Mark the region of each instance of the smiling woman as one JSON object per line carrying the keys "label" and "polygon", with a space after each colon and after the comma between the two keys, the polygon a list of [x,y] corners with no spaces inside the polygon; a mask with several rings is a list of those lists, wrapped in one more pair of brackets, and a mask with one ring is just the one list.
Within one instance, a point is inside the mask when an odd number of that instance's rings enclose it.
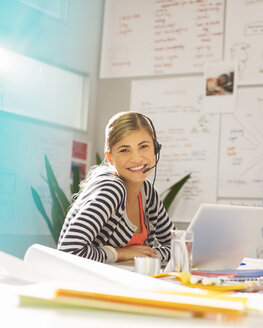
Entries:
{"label": "smiling woman", "polygon": [[109,162],[115,169],[118,174],[126,183],[126,187],[131,184],[134,185],[134,183],[144,181],[146,177],[150,174],[150,172],[142,173],[145,169],[154,165],[155,158],[154,153],[154,149],[153,140],[151,136],[144,128],[136,131],[131,132],[125,136],[118,142],[113,146],[111,152],[106,152],[106,156]]}
{"label": "smiling woman", "polygon": [[153,184],[147,178],[158,162],[161,146],[157,141],[155,130],[151,120],[138,112],[122,112],[112,117],[105,130],[105,159],[102,165],[93,168],[82,185],[81,191],[67,215],[59,239],[58,249],[97,261],[109,263],[132,259],[136,256],[147,256],[160,258],[164,264],[170,259],[170,232],[174,227]]}

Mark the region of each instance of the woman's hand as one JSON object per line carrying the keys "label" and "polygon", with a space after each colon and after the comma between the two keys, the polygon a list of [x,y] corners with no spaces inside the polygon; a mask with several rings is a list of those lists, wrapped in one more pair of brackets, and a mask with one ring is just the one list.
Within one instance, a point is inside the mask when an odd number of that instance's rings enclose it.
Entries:
{"label": "woman's hand", "polygon": [[132,245],[130,246],[129,246],[121,248],[116,248],[116,250],[118,253],[118,261],[133,260],[135,256],[142,257],[157,257],[158,252],[154,249],[148,246],[144,245]]}

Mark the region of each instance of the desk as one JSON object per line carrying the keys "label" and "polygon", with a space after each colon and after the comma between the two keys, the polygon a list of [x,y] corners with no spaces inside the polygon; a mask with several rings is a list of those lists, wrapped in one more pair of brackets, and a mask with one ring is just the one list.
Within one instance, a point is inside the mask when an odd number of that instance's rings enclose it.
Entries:
{"label": "desk", "polygon": [[185,327],[205,328],[208,327],[226,327],[231,328],[236,327],[258,327],[262,328],[263,318],[247,317],[235,322],[218,322],[207,319],[207,320],[195,318],[183,319],[167,318],[151,316],[129,314],[90,310],[80,310],[61,308],[57,309],[53,308],[18,307],[15,303],[12,304],[10,296],[7,300],[0,287],[1,297],[0,295],[1,313],[1,322],[8,328],[54,328],[69,328],[76,327],[80,328],[84,327],[99,328],[111,327],[118,328],[135,328],[133,327],[155,328],[166,327],[164,328]]}
{"label": "desk", "polygon": [[183,320],[167,318],[150,317],[135,315],[107,312],[85,310],[85,311],[66,309],[61,309],[57,310],[51,309],[21,309],[21,308],[13,310],[3,308],[3,314],[1,310],[1,322],[5,323],[5,326],[9,328],[37,328],[35,327],[44,328],[71,328],[75,327],[80,328],[106,328],[104,327],[111,328],[135,328],[133,327],[158,328],[164,327],[171,328],[181,327],[188,328],[212,328],[226,327],[230,328],[245,327],[262,328],[262,320],[248,320],[237,323],[224,323],[208,321],[204,321],[200,319],[187,320]]}
{"label": "desk", "polygon": [[114,263],[111,265],[127,270],[135,272],[134,271],[134,260],[128,260],[126,261],[122,261]]}
{"label": "desk", "polygon": [[[262,328],[263,324],[263,316],[250,315],[236,321],[228,322],[222,322],[218,316],[217,320],[194,318],[190,317],[182,319],[158,317],[159,316],[141,315],[129,314],[97,310],[83,310],[67,308],[50,308],[20,307],[15,292],[17,287],[23,285],[23,282],[0,275],[0,293],[1,321],[7,328],[29,328],[33,327],[44,328],[70,328],[75,327],[80,328],[84,327],[99,328],[111,327],[118,328],[134,328],[136,327],[153,328],[196,327],[204,328],[209,327],[219,327],[238,328],[249,327]],[[263,295],[260,301],[263,302]]]}

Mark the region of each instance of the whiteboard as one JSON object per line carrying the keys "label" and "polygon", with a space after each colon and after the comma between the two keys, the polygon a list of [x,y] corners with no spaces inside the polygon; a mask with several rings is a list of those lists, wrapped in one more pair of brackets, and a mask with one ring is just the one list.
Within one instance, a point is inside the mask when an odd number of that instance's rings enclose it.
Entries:
{"label": "whiteboard", "polygon": [[219,123],[219,118],[218,114],[206,114],[202,113],[203,96],[203,77],[181,77],[177,78],[133,81],[132,84],[130,109],[139,111],[151,118],[156,129],[158,142],[163,146],[161,151],[160,162],[158,163],[156,185],[157,189],[161,193],[188,173],[192,176],[183,189],[183,193],[177,202],[175,208],[171,208],[170,216],[174,219],[184,221],[190,221],[199,206],[201,202],[216,202],[217,192],[217,181],[215,178],[217,173]]}
{"label": "whiteboard", "polygon": [[86,130],[87,125],[89,80],[87,76],[56,67],[19,54],[15,52],[0,48],[0,61],[5,61],[2,70],[0,65],[0,109],[9,112],[41,120],[77,129]]}
{"label": "whiteboard", "polygon": [[195,1],[161,0],[106,0],[104,20],[103,38],[100,71],[100,78],[110,78],[136,76],[171,74],[202,72],[204,63],[222,60],[223,52],[223,28],[224,0]]}
{"label": "whiteboard", "polygon": [[234,114],[226,115],[222,116],[221,141],[219,172],[219,196],[226,197],[261,198],[263,195],[263,105],[263,87],[243,88],[238,89],[237,108]]}
{"label": "whiteboard", "polygon": [[225,41],[225,59],[238,61],[239,67],[238,81],[239,85],[254,84],[263,84],[263,14],[263,1],[247,0],[228,0],[226,8],[226,18]]}

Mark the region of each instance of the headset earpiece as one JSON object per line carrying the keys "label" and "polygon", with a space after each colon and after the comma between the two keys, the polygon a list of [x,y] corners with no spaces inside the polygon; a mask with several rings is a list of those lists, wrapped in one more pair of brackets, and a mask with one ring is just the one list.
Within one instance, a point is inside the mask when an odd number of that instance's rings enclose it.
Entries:
{"label": "headset earpiece", "polygon": [[149,123],[151,127],[153,132],[154,146],[154,151],[155,155],[159,155],[160,157],[160,154],[159,154],[162,147],[162,145],[158,143],[155,129],[153,123],[150,118],[143,114],[140,114],[145,118],[146,118]]}
{"label": "headset earpiece", "polygon": [[155,129],[153,123],[150,118],[142,114],[141,115],[146,118],[150,125],[152,129],[153,133],[154,150],[156,161],[154,166],[147,168],[144,171],[143,169],[143,173],[145,173],[152,169],[153,168],[155,168],[153,183],[153,185],[154,185],[156,177],[156,168],[160,158],[160,151],[162,147],[162,145],[158,143]]}
{"label": "headset earpiece", "polygon": [[161,143],[160,145],[155,139],[154,144],[154,152],[156,156],[160,151],[162,147]]}

